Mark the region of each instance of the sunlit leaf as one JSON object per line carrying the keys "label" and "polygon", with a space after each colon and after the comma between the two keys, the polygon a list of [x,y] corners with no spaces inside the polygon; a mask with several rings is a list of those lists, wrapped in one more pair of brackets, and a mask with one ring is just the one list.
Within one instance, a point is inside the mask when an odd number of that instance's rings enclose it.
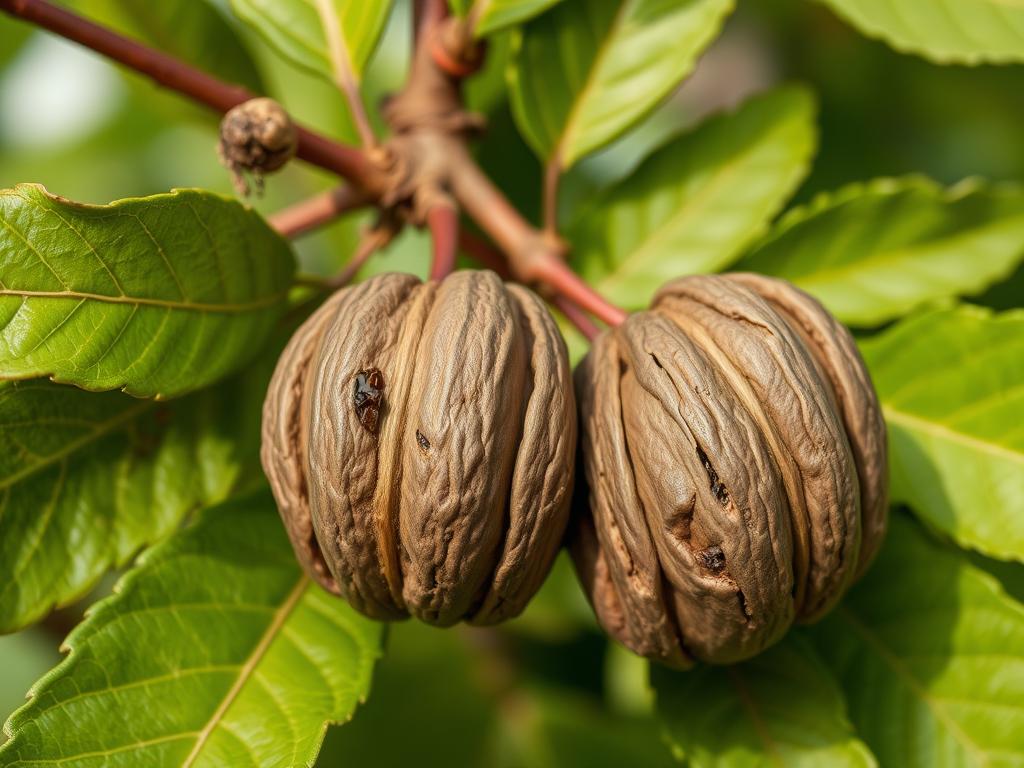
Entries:
{"label": "sunlit leaf", "polygon": [[11,717],[4,728],[10,739],[0,750],[0,766],[46,763],[67,766],[123,765],[186,766],[212,765],[289,767],[313,762],[328,722],[345,722],[368,693],[373,666],[380,653],[382,626],[358,615],[344,602],[311,583],[298,567],[269,493],[263,492],[202,514],[196,524],[146,554],[120,584],[115,595],[101,602],[67,639],[68,657],[33,687],[31,701]]}
{"label": "sunlit leaf", "polygon": [[[311,72],[333,80],[335,76],[325,20],[318,7],[320,0],[230,0],[232,7],[237,15],[256,30],[275,50],[294,64]],[[357,82],[360,78],[376,46],[391,8],[392,0],[327,0],[333,20],[340,28],[341,41],[344,48],[343,62]]]}
{"label": "sunlit leaf", "polygon": [[1024,62],[1024,5],[1014,0],[822,0],[842,17],[870,36],[881,38],[900,51],[916,53],[937,62],[977,64],[984,62]]}
{"label": "sunlit leaf", "polygon": [[91,393],[41,380],[0,385],[0,632],[12,632],[44,616],[54,605],[64,605],[86,593],[107,569],[124,565],[142,546],[171,534],[188,511],[223,499],[238,483],[257,471],[261,404],[272,367],[263,362],[222,383],[198,393],[166,403],[135,399],[120,393]]}
{"label": "sunlit leaf", "polygon": [[615,138],[644,116],[691,72],[700,53],[716,34],[726,15],[732,10],[734,0],[567,0],[534,20],[516,34],[516,54],[509,71],[511,101],[515,118],[526,139],[542,159],[564,169]]}
{"label": "sunlit leaf", "polygon": [[467,13],[471,13],[474,24],[473,29],[475,36],[486,36],[506,27],[522,23],[552,7],[563,0],[477,0],[471,4],[467,0],[466,4],[468,8]]}
{"label": "sunlit leaf", "polygon": [[956,295],[970,295],[1007,276],[1024,257],[1024,188],[1013,185],[988,185],[970,180],[947,190],[924,178],[912,177],[900,179],[882,179],[819,196],[814,202],[785,216],[772,234],[734,268],[784,277],[819,298],[841,321],[867,327],[899,317],[925,302]]}
{"label": "sunlit leaf", "polygon": [[92,390],[123,389],[133,395],[167,397],[198,389],[233,371],[256,354],[283,313],[295,266],[289,246],[255,213],[236,202],[206,192],[186,190],[99,206],[79,205],[51,195],[38,186],[22,185],[0,193],[0,379],[24,379],[44,376]]}
{"label": "sunlit leaf", "polygon": [[718,270],[733,261],[748,244],[763,231],[805,175],[816,144],[813,100],[803,89],[786,88],[752,99],[734,113],[714,117],[653,153],[634,173],[614,187],[581,213],[567,235],[574,249],[573,264],[604,296],[629,308],[644,308],[660,285],[680,275]]}
{"label": "sunlit leaf", "polygon": [[877,562],[836,611],[810,633],[825,661],[841,680],[853,724],[884,766],[927,768],[935,766],[1010,766],[1024,763],[1024,607],[1009,598],[993,577],[967,562],[963,554],[935,542],[905,516],[897,516]]}
{"label": "sunlit leaf", "polygon": [[881,400],[889,430],[892,494],[962,544],[996,557],[1024,560],[1024,432],[1019,415],[1024,411],[1024,312],[1016,311],[996,315],[977,307],[959,307],[920,314],[861,344]]}
{"label": "sunlit leaf", "polygon": [[725,768],[755,766],[800,766],[828,768],[835,766],[866,768],[877,765],[870,751],[857,739],[847,717],[842,693],[833,677],[806,642],[791,634],[785,641],[747,662],[728,667],[705,665],[684,673],[654,666],[651,673],[657,697],[657,710],[677,751],[695,768]]}

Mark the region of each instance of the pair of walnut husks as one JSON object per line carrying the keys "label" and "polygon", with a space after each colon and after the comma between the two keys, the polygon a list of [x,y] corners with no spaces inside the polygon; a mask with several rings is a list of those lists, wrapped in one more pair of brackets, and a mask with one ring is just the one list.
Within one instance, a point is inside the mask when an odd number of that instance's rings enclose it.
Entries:
{"label": "pair of walnut husks", "polygon": [[[408,275],[386,274],[334,294],[296,333],[278,364],[264,408],[262,459],[298,557],[319,583],[374,619],[398,619],[411,615],[436,625],[495,623],[519,614],[541,585],[566,537],[581,579],[605,631],[638,653],[674,666],[746,659],[778,640],[795,620],[813,620],[831,608],[876,552],[887,522],[885,428],[873,388],[851,337],[818,303],[785,282],[753,275],[687,277],[660,290],[651,307],[601,335],[575,373],[578,416],[565,346],[544,304],[525,287],[503,284],[493,273],[464,271],[428,284]],[[576,512],[569,521],[579,422],[581,435]]]}

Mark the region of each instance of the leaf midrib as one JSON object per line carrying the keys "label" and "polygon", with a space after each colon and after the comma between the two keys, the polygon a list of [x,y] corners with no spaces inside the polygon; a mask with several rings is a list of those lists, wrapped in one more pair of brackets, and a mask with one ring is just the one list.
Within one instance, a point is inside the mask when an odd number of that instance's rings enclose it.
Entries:
{"label": "leaf midrib", "polygon": [[566,118],[566,122],[547,163],[565,170],[563,165],[566,146],[570,146],[570,139],[578,130],[576,123],[583,104],[590,96],[592,91],[596,88],[595,81],[597,73],[604,59],[608,54],[608,50],[614,45],[614,38],[633,0],[622,0],[621,4],[608,28],[606,36],[599,44],[586,79],[577,96]]}
{"label": "leaf midrib", "polygon": [[920,699],[932,712],[936,719],[946,727],[957,740],[975,759],[978,766],[988,766],[988,759],[983,751],[962,729],[956,721],[952,719],[939,702],[932,698],[898,656],[893,653],[845,604],[836,609],[836,614],[842,617],[877,655],[907,687],[913,695]]}
{"label": "leaf midrib", "polygon": [[318,15],[327,45],[327,55],[329,63],[334,71],[335,78],[343,88],[353,86],[358,87],[359,79],[356,74],[356,69],[352,54],[344,37],[343,26],[334,6],[332,0],[313,0],[313,4]]}
{"label": "leaf midrib", "polygon": [[872,268],[898,266],[908,263],[913,264],[922,263],[929,252],[937,248],[947,250],[964,245],[970,241],[982,238],[1000,229],[1024,225],[1024,214],[997,220],[985,226],[973,228],[956,236],[935,238],[900,247],[883,248],[876,250],[868,257],[859,257],[826,268],[795,274],[789,273],[784,276],[804,287],[822,285],[846,284],[866,272],[870,272]]}
{"label": "leaf midrib", "polygon": [[59,291],[37,291],[2,288],[0,292],[0,297],[11,296],[27,299],[73,299],[134,306],[144,306],[204,313],[239,314],[261,310],[283,301],[287,294],[285,290],[252,301],[216,304],[201,302],[159,299],[146,297],[115,296],[75,290]]}
{"label": "leaf midrib", "polygon": [[203,748],[210,737],[255,672],[256,668],[267,652],[289,617],[304,595],[310,580],[304,573],[281,605],[275,612],[273,618],[250,655],[240,669],[238,677],[197,737],[195,745],[182,764],[182,768],[191,768],[202,753]]}
{"label": "leaf midrib", "polygon": [[887,422],[899,425],[911,430],[915,430],[936,438],[975,449],[981,452],[1002,458],[1013,463],[1024,465],[1024,453],[965,433],[950,426],[902,411],[888,405],[883,405],[883,412]]}
{"label": "leaf midrib", "polygon": [[155,406],[155,401],[146,400],[130,408],[126,408],[114,417],[103,422],[98,422],[99,426],[88,434],[67,444],[60,450],[46,457],[44,461],[38,462],[0,480],[0,492],[56,463],[62,461],[85,446],[101,439],[121,426]]}
{"label": "leaf midrib", "polygon": [[737,668],[731,666],[726,668],[741,705],[746,711],[757,734],[763,745],[765,751],[773,764],[782,768],[784,764],[779,754],[778,749],[764,720],[761,716],[753,697],[742,678]]}
{"label": "leaf midrib", "polygon": [[[749,146],[740,154],[735,156],[727,163],[719,168],[717,173],[684,201],[681,207],[645,238],[630,253],[617,258],[618,264],[600,279],[599,285],[608,291],[608,282],[614,283],[631,274],[643,273],[647,266],[647,260],[657,257],[657,245],[670,237],[701,211],[707,208],[720,193],[722,189],[738,172],[741,166],[776,136],[774,131],[755,144]],[[745,236],[749,238],[753,235],[749,233]]]}

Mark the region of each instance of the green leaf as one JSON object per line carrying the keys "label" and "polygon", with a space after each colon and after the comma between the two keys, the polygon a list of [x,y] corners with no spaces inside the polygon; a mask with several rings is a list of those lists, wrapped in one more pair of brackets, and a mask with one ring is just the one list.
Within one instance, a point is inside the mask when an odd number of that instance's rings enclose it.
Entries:
{"label": "green leaf", "polygon": [[13,24],[0,24],[0,67],[5,67],[20,54],[26,42],[34,31],[29,25],[12,23]]}
{"label": "green leaf", "polygon": [[244,42],[220,12],[215,9],[210,0],[163,0],[153,3],[141,3],[136,0],[75,0],[73,6],[90,18],[115,27],[226,81],[240,84],[257,93],[263,93],[265,89],[259,70]]}
{"label": "green leaf", "polygon": [[763,232],[806,173],[816,142],[813,99],[804,89],[786,88],[752,99],[734,113],[714,117],[653,153],[633,174],[609,190],[579,216],[568,234],[574,249],[573,264],[604,296],[629,308],[643,308],[660,285],[683,274],[715,271],[729,264],[755,238]]}
{"label": "green leaf", "polygon": [[144,545],[168,536],[190,510],[222,500],[246,477],[259,472],[258,454],[261,407],[273,360],[269,359],[218,385],[170,403],[134,399],[118,392],[91,393],[41,380],[0,385],[0,633],[17,630],[44,616],[55,605],[65,605],[85,594],[108,568],[123,566]]}
{"label": "green leaf", "polygon": [[99,206],[78,205],[51,195],[34,184],[0,192],[0,380],[46,377],[92,390],[122,389],[136,396],[172,397],[205,386],[238,368],[258,352],[284,311],[295,268],[291,249],[256,213],[231,200],[200,191],[186,190]]}
{"label": "green leaf", "polygon": [[846,714],[842,694],[835,681],[806,641],[791,633],[787,639],[748,662],[729,667],[703,666],[684,673],[652,665],[652,677],[657,697],[657,709],[675,749],[695,768],[725,768],[754,766],[863,767],[876,765],[872,754],[855,736]]}
{"label": "green leaf", "polygon": [[[229,0],[236,14],[260,34],[271,47],[294,64],[314,74],[334,80],[335,76],[329,44],[329,34],[320,10],[321,0]],[[344,49],[341,63],[347,68],[354,80],[358,83],[376,46],[390,11],[393,0],[326,0],[323,10],[329,10],[334,18],[329,20],[338,27],[329,31],[332,35],[340,30],[340,41]]]}
{"label": "green leaf", "polygon": [[613,716],[587,698],[563,690],[541,687],[530,691],[530,707],[520,714],[522,723],[510,723],[506,730],[503,753],[512,753],[502,761],[498,756],[492,764],[512,767],[523,766],[544,767],[574,765],[615,768],[628,765],[634,768],[673,765],[671,751],[658,737],[654,722],[648,719]]}
{"label": "green leaf", "polygon": [[516,32],[516,55],[509,70],[510,96],[516,122],[529,143],[543,160],[567,170],[579,159],[611,141],[647,114],[691,72],[700,53],[716,35],[734,0],[568,0]]}
{"label": "green leaf", "polygon": [[[496,768],[554,768],[561,766],[652,768],[672,765],[671,753],[658,737],[657,725],[650,719],[615,716],[602,706],[599,698],[534,680],[513,635],[466,627],[454,632],[435,629],[415,622],[396,623],[389,629],[387,653],[375,671],[372,699],[349,726],[329,732],[321,758],[322,766],[486,766]],[[517,652],[517,674],[494,691],[494,655],[479,652],[496,640]],[[553,649],[548,642],[540,652],[550,659]],[[401,723],[402,738],[394,738],[396,723]]]}
{"label": "green leaf", "polygon": [[883,765],[919,768],[935,766],[1007,766],[1024,764],[1024,607],[1008,598],[994,578],[968,563],[963,554],[933,541],[902,514],[893,520],[888,539],[874,567],[831,616],[810,633],[825,661],[838,676],[845,691],[852,721]]}
{"label": "green leaf", "polygon": [[4,728],[11,739],[0,750],[0,765],[7,767],[41,762],[66,766],[128,765],[296,766],[313,762],[328,722],[346,721],[368,692],[373,665],[379,654],[382,626],[358,615],[344,602],[311,583],[298,567],[269,493],[264,492],[201,514],[196,524],[140,557],[139,565],[122,580],[115,595],[100,602],[66,640],[69,656],[33,687],[31,701],[11,717]]}
{"label": "green leaf", "polygon": [[900,179],[885,179],[849,186],[835,193],[821,195],[809,205],[786,215],[768,238],[735,267],[785,278],[818,297],[840,320],[853,325],[872,326],[897,318],[924,303],[956,295],[975,293],[1008,275],[1024,256],[1024,188],[1013,185],[987,185],[971,180],[945,190],[928,179],[912,177]]}
{"label": "green leaf", "polygon": [[938,63],[978,64],[984,62],[1003,63],[1024,61],[1024,5],[1016,0],[822,0],[838,14],[867,35],[884,40],[897,50],[919,54]]}
{"label": "green leaf", "polygon": [[485,36],[507,27],[522,23],[552,7],[563,0],[477,0],[472,5],[470,11],[473,15],[474,23],[474,34],[479,37]]}
{"label": "green leaf", "polygon": [[889,431],[892,494],[962,544],[996,557],[1024,560],[1024,434],[1020,416],[1024,409],[1024,312],[1014,311],[996,315],[985,309],[967,306],[925,313],[900,323],[877,337],[862,343],[862,349],[880,397]]}

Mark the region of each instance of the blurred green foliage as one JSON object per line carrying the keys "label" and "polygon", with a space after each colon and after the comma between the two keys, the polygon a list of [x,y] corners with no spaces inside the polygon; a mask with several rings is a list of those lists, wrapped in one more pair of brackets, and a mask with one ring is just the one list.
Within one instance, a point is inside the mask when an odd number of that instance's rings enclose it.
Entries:
{"label": "blurred green foliage", "polygon": [[[367,705],[349,727],[331,730],[319,764],[567,765],[662,765],[669,759],[657,727],[644,713],[646,692],[635,685],[636,675],[599,634],[565,557],[525,616],[501,630],[461,629],[445,633],[408,622],[394,626]],[[820,150],[812,172],[797,195],[797,203],[854,181],[919,172],[948,185],[975,174],[995,180],[1024,180],[1024,66],[938,67],[863,37],[821,5],[800,0],[744,0],[715,49],[707,90],[679,97],[654,113],[628,146],[615,145],[580,164],[563,184],[563,207],[588,199],[595,189],[630,172],[644,152],[694,123],[709,106],[737,101],[726,94],[793,80],[810,86],[819,101]],[[95,121],[58,111],[31,96],[59,87],[63,72],[40,64],[58,60],[69,66],[93,55],[2,17],[0,33],[0,187],[36,181],[58,195],[96,203],[183,187],[200,187],[231,195],[230,178],[216,162],[216,117],[114,65],[102,64]],[[502,93],[507,35],[491,42],[491,58],[484,75],[469,86],[470,105],[488,116],[491,130],[477,148],[478,159],[493,176],[511,180],[510,197],[527,215],[537,218],[540,167],[516,131]],[[302,122],[351,141],[355,136],[341,99],[331,84],[291,66],[225,15],[256,62],[257,76]],[[27,685],[54,664],[62,629],[45,625],[0,639],[0,702],[5,714],[22,701]],[[364,80],[370,106],[400,85],[407,62],[408,3],[399,3]],[[357,215],[300,241],[299,250],[305,271],[328,274],[346,260],[367,217]],[[252,204],[267,213],[330,186],[325,173],[297,163],[269,180],[266,196]],[[424,273],[422,234],[404,234],[368,271],[399,269]],[[1024,304],[1024,271],[986,295],[984,301],[1001,308]],[[66,121],[70,129],[54,140],[29,140],[51,121]],[[994,565],[1012,593],[1020,596],[1021,568]],[[76,6],[103,14],[102,5],[83,1]],[[113,15],[107,21],[129,29]]]}

